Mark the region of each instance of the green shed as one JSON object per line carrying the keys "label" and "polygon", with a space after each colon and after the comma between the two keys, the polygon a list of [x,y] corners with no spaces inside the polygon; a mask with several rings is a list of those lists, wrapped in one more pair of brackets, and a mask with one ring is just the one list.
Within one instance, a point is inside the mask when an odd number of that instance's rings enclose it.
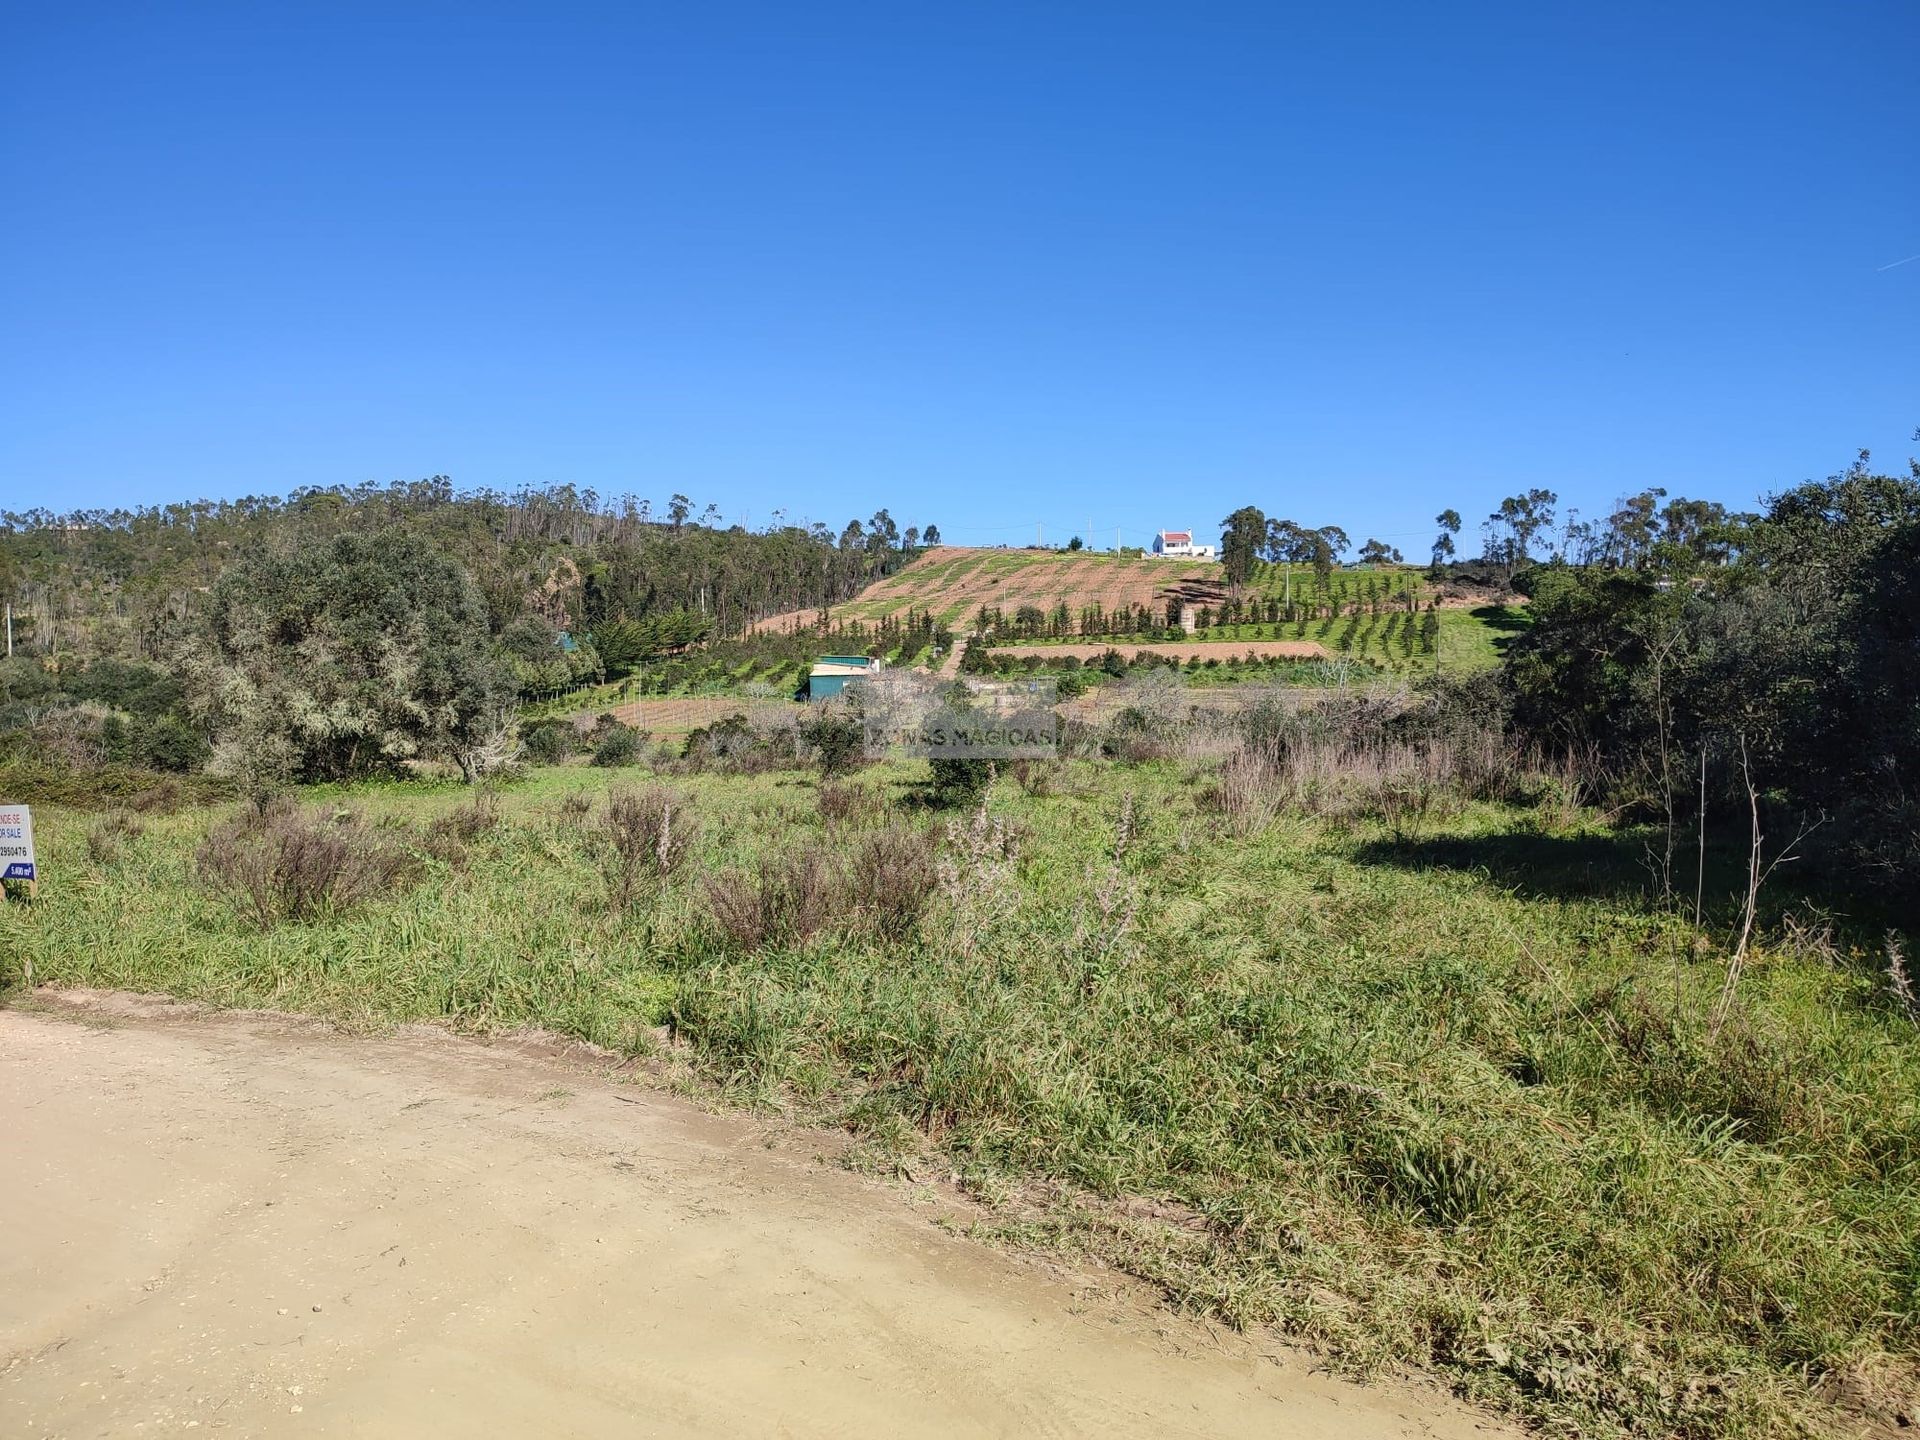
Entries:
{"label": "green shed", "polygon": [[863,678],[878,669],[878,662],[863,656],[824,656],[811,667],[808,684],[808,699],[819,700],[840,694],[849,680]]}

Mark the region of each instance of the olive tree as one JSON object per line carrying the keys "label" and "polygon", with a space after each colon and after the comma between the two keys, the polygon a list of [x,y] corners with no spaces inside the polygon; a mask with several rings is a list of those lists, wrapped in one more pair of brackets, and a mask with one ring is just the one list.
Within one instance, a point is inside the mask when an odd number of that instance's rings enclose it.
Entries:
{"label": "olive tree", "polygon": [[243,557],[220,576],[209,597],[202,625],[181,658],[191,706],[215,739],[214,767],[257,783],[324,780],[396,771],[412,760],[450,760],[470,780],[510,754],[515,681],[509,662],[491,640],[485,601],[462,565],[415,536],[345,534],[292,549]]}

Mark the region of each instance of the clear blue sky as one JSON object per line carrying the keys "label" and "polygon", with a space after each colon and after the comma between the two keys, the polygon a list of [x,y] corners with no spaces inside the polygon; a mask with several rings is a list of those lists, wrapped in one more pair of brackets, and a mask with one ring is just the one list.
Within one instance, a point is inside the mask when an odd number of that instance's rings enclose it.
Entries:
{"label": "clear blue sky", "polygon": [[563,482],[663,500],[676,489],[759,526],[777,509],[838,525],[880,507],[969,543],[1048,537],[1215,522],[1238,503],[1423,549],[1442,505],[1476,520],[1513,488],[1545,484],[1590,515],[1647,483],[1734,503],[1842,466],[1861,445],[1903,470],[1920,417],[1920,258],[1920,170],[1920,10],[1909,0],[1849,4],[1144,5],[268,3],[76,4],[6,6],[0,59],[0,506],[76,508],[448,474],[463,487]]}

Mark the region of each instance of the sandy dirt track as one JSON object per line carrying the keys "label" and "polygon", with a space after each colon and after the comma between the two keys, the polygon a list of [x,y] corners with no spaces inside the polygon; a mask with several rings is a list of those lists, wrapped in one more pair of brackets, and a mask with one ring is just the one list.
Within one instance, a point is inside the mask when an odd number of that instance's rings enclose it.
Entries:
{"label": "sandy dirt track", "polygon": [[46,996],[0,1020],[0,1433],[10,1437],[200,1434],[370,1436],[1470,1436],[1500,1432],[1430,1389],[1354,1386],[1311,1373],[1304,1358],[1178,1321],[1108,1281],[1094,1286],[950,1235],[932,1222],[965,1201],[921,1196],[824,1165],[750,1118],[711,1115],[659,1091],[610,1082],[604,1066],[420,1029],[362,1039],[282,1016],[215,1014],[125,996]]}

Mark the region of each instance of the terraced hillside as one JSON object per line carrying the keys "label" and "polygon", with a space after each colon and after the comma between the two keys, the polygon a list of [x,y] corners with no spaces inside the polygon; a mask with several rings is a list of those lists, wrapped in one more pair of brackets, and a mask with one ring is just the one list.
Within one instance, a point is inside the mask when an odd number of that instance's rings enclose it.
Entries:
{"label": "terraced hillside", "polygon": [[[995,649],[1029,645],[1038,653],[1065,657],[1073,645],[1116,646],[1130,653],[1164,636],[1087,634],[1077,624],[1083,611],[1095,607],[1109,616],[1141,604],[1159,610],[1176,595],[1204,626],[1191,641],[1225,643],[1236,655],[1275,646],[1376,661],[1392,670],[1494,665],[1508,635],[1527,624],[1527,614],[1503,590],[1455,585],[1435,590],[1424,571],[1407,565],[1335,570],[1322,581],[1310,567],[1257,564],[1242,597],[1250,603],[1289,597],[1298,608],[1292,620],[1247,616],[1237,623],[1222,624],[1217,609],[1229,594],[1220,565],[1069,552],[938,547],[830,611],[830,623],[869,625],[919,612],[964,635],[984,605],[1010,618],[1025,606],[1050,613],[1063,604],[1075,622],[1069,627],[997,635]],[[821,612],[807,609],[769,617],[754,625],[755,632],[781,634],[815,627]],[[1440,612],[1428,622],[1418,617],[1434,601]],[[1437,634],[1422,628],[1437,621]]]}
{"label": "terraced hillside", "polygon": [[[1074,610],[1097,603],[1109,611],[1133,604],[1152,604],[1176,594],[1192,605],[1216,604],[1226,596],[1226,586],[1218,564],[1120,558],[1106,554],[935,547],[896,573],[880,580],[831,612],[834,623],[871,623],[912,610],[930,611],[938,622],[957,628],[987,604],[1011,613],[1023,604],[1049,608],[1063,601]],[[811,626],[820,618],[816,609],[771,616],[756,623],[755,631],[784,631]]]}

